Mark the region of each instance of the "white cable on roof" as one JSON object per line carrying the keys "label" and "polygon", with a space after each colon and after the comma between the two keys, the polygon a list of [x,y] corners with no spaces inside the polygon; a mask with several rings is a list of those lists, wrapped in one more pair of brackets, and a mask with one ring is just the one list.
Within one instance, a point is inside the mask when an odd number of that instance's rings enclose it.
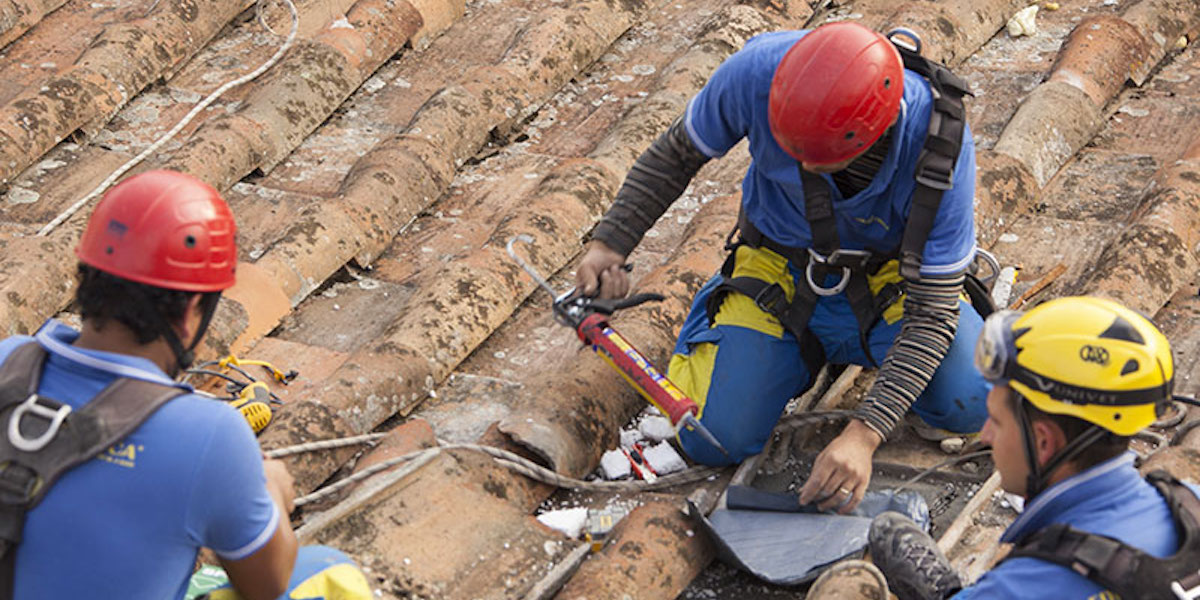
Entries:
{"label": "white cable on roof", "polygon": [[355,445],[360,445],[376,441],[386,436],[386,433],[370,433],[351,437],[327,440],[314,441],[265,452],[267,458],[274,459],[296,454],[328,449],[332,449]]}
{"label": "white cable on roof", "polygon": [[[123,175],[175,136],[197,115],[230,89],[256,79],[277,63],[292,45],[298,30],[298,13],[293,0],[276,0],[284,3],[289,9],[291,16],[291,29],[285,40],[272,57],[253,71],[224,84],[205,98],[168,132],[136,156],[125,163],[93,190],[64,211],[37,232],[36,236],[46,236],[90,201],[104,192]],[[265,28],[274,33],[261,19],[261,6],[271,0],[259,0],[259,17]]]}
{"label": "white cable on roof", "polygon": [[480,452],[493,457],[498,464],[534,480],[563,488],[592,491],[646,491],[662,489],[702,480],[715,475],[721,471],[722,467],[694,467],[688,470],[663,476],[652,482],[638,480],[632,481],[584,481],[559,474],[514,453],[498,448],[477,444],[449,444],[415,451],[377,463],[312,493],[295,499],[294,506],[300,506],[329,497],[349,485],[405,462],[430,458],[439,453],[450,450],[468,450]]}

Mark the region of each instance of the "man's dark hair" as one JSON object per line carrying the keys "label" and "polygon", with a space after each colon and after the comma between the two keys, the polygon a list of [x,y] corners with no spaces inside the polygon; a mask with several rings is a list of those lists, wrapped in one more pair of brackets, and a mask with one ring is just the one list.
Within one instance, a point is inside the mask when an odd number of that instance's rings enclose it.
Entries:
{"label": "man's dark hair", "polygon": [[75,295],[82,319],[102,323],[114,319],[129,328],[134,334],[139,344],[146,344],[160,337],[158,322],[149,311],[157,311],[161,318],[170,323],[183,317],[189,300],[195,293],[168,289],[142,284],[118,277],[80,262],[77,274],[78,284]]}
{"label": "man's dark hair", "polygon": [[[1121,436],[1106,431],[1104,435],[1081,452],[1074,460],[1081,470],[1101,463],[1116,457],[1128,450],[1131,437]],[[1045,412],[1037,408],[1033,403],[1022,397],[1022,401],[1031,421],[1049,421],[1057,425],[1063,431],[1068,442],[1072,441],[1094,425],[1082,419],[1070,416]],[[1020,395],[1013,389],[1014,394]]]}

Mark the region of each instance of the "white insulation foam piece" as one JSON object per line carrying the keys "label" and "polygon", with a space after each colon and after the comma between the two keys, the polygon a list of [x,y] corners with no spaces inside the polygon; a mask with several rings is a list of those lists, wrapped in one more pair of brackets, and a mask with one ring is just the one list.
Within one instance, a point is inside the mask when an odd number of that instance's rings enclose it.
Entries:
{"label": "white insulation foam piece", "polygon": [[619,435],[620,441],[620,445],[622,448],[631,449],[635,443],[642,441],[644,438],[640,430],[636,429],[622,429]]}
{"label": "white insulation foam piece", "polygon": [[628,459],[624,453],[619,450],[610,450],[603,454],[600,461],[600,465],[603,476],[606,480],[614,480],[623,478],[631,475],[631,466]]}
{"label": "white insulation foam piece", "polygon": [[659,476],[684,470],[686,468],[686,464],[684,460],[669,443],[663,442],[658,444],[644,449],[643,456],[647,462]]}
{"label": "white insulation foam piece", "polygon": [[668,419],[660,416],[654,417],[646,417],[640,422],[638,428],[640,432],[645,438],[655,442],[660,442],[672,438],[675,434],[675,430]]}
{"label": "white insulation foam piece", "polygon": [[562,533],[569,538],[578,538],[586,522],[588,509],[585,507],[561,509],[545,512],[537,516],[538,521],[545,525]]}

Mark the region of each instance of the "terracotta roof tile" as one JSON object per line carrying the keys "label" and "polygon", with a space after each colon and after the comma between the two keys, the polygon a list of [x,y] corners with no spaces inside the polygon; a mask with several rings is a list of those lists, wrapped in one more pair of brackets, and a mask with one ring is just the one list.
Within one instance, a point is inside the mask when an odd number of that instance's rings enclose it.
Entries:
{"label": "terracotta roof tile", "polygon": [[[756,32],[854,18],[873,27],[910,26],[921,32],[928,55],[951,61],[979,95],[967,104],[979,151],[977,193],[979,240],[1005,263],[1024,266],[1017,292],[1061,263],[1067,271],[1037,299],[1068,293],[1102,293],[1171,322],[1184,350],[1200,322],[1190,317],[1200,264],[1196,196],[1200,82],[1194,75],[1200,51],[1177,43],[1200,28],[1191,0],[1078,3],[1038,14],[1039,34],[1013,40],[1002,27],[1023,1],[906,2],[857,0],[812,13],[807,2],[540,0],[303,0],[297,46],[263,77],[230,92],[138,169],[167,166],[198,174],[222,189],[239,219],[240,277],[213,325],[208,353],[235,351],[302,372],[293,384],[273,387],[287,401],[260,440],[268,448],[365,431],[424,415],[436,434],[522,449],[564,473],[587,474],[625,421],[643,405],[620,378],[550,319],[547,300],[502,250],[510,235],[532,233],[536,243],[518,249],[559,288],[567,287],[582,239],[609,204],[632,160],[673,120],[719,62]],[[104,3],[81,0],[0,0],[0,178],[8,186],[0,234],[0,320],[9,332],[27,332],[68,304],[75,265],[71,251],[88,208],[43,239],[29,235],[163,133],[215,87],[258,66],[281,40],[263,31],[248,0]],[[477,454],[443,454],[382,495],[320,515],[309,512],[303,536],[339,545],[373,570],[374,582],[387,597],[497,598],[523,596],[573,545],[529,517],[551,492]],[[666,293],[667,301],[622,313],[615,323],[642,350],[662,364],[693,293],[719,263],[748,156],[741,147],[706,167],[631,258],[638,289]],[[673,598],[709,559],[700,537],[687,535],[676,496],[660,496],[635,516],[605,553],[588,558],[560,597],[609,593]],[[358,451],[352,448],[289,458],[299,489],[313,490]],[[287,31],[287,17],[276,3],[265,15],[275,32]],[[1200,364],[1180,359],[1184,378]]]}

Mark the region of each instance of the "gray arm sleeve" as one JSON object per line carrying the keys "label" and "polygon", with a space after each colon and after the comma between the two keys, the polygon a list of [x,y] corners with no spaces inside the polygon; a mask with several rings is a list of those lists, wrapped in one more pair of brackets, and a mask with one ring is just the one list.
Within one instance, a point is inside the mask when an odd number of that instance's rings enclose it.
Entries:
{"label": "gray arm sleeve", "polygon": [[638,245],[645,233],[682,193],[696,173],[710,159],[695,147],[687,133],[681,118],[678,118],[635,162],[618,192],[613,204],[596,227],[591,236],[626,257]]}
{"label": "gray arm sleeve", "polygon": [[946,355],[956,333],[960,309],[959,300],[963,287],[964,275],[960,275],[948,278],[934,278],[924,277],[917,281],[907,283],[907,294],[904,303],[904,321],[892,347],[881,366],[874,384],[853,415],[886,439],[925,388]]}

